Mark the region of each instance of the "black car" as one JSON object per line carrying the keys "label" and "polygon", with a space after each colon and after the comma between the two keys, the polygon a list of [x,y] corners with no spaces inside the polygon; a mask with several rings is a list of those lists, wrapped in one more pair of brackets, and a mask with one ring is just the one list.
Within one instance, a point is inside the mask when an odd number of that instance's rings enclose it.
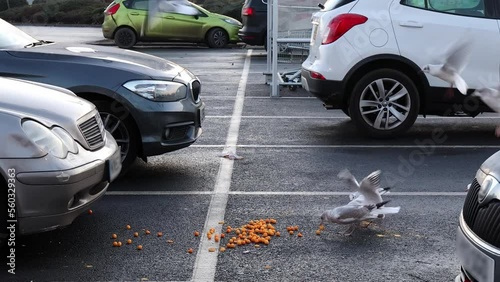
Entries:
{"label": "black car", "polygon": [[267,0],[245,0],[242,10],[241,17],[242,15],[242,28],[239,30],[238,35],[241,41],[250,45],[263,45],[267,47]]}
{"label": "black car", "polygon": [[204,118],[204,105],[200,97],[201,84],[198,78],[186,69],[167,60],[138,52],[111,47],[78,45],[64,45],[35,39],[0,18],[0,76],[12,77],[59,86],[70,90],[79,96],[95,104],[100,113],[106,129],[113,135],[121,149],[122,167],[124,172],[137,157],[146,158],[187,147],[197,140],[202,132],[201,125]]}
{"label": "black car", "polygon": [[486,160],[481,166],[477,172],[475,177],[469,187],[468,192],[459,221],[457,237],[457,252],[459,260],[461,264],[461,274],[455,278],[455,282],[472,282],[476,281],[485,282],[489,282],[500,281],[500,151],[499,151]]}

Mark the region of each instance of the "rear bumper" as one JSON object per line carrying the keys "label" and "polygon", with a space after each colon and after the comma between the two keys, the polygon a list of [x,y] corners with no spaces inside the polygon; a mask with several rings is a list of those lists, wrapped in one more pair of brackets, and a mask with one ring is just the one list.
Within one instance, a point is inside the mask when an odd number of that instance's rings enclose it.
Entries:
{"label": "rear bumper", "polygon": [[247,30],[243,28],[238,31],[238,36],[240,40],[241,41],[247,44],[252,45],[264,45],[265,39],[265,33],[261,31],[253,31]]}
{"label": "rear bumper", "polygon": [[340,109],[346,106],[344,98],[343,89],[343,85],[342,81],[324,80],[316,79],[311,77],[311,72],[302,68],[301,77],[302,87],[310,93],[316,97],[324,103],[325,108],[330,109]]}

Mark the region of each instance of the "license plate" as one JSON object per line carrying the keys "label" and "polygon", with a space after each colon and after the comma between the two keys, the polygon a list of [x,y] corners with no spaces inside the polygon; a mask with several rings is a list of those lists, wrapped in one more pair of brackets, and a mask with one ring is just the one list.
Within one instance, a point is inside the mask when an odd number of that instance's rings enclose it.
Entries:
{"label": "license plate", "polygon": [[118,176],[122,169],[121,156],[120,151],[121,153],[121,149],[119,146],[117,150],[107,161],[107,166],[108,170],[107,174],[108,174],[107,180],[110,182],[114,181]]}
{"label": "license plate", "polygon": [[466,271],[470,273],[476,280],[483,282],[494,282],[494,275],[495,261],[490,257],[485,254],[475,247],[465,236],[462,232],[459,227],[457,234],[457,253],[459,260]]}
{"label": "license plate", "polygon": [[301,76],[301,80],[302,88],[303,88],[307,91],[309,91],[309,87],[307,83],[307,81],[305,77]]}

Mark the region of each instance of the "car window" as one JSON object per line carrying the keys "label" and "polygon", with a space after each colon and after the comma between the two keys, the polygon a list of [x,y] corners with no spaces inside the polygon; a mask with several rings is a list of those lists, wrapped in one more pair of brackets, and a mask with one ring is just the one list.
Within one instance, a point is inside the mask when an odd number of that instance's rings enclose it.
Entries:
{"label": "car window", "polygon": [[148,0],[135,0],[128,4],[127,8],[131,9],[144,10],[148,10]]}
{"label": "car window", "polygon": [[323,8],[322,11],[327,11],[332,10],[345,5],[349,3],[356,1],[354,0],[327,0],[323,6],[324,6],[324,10]]}
{"label": "car window", "polygon": [[492,12],[488,10],[485,11],[485,2],[492,0],[450,0],[446,1],[440,0],[402,0],[401,4],[414,7],[419,8],[427,9],[432,11],[441,12],[459,15],[478,17],[492,17]]}

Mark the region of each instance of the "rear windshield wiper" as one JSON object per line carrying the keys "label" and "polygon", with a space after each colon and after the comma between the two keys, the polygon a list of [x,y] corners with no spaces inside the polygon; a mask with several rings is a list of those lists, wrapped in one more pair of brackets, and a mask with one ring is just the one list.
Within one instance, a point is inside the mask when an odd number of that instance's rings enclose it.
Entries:
{"label": "rear windshield wiper", "polygon": [[45,44],[51,43],[52,42],[41,40],[34,42],[28,44],[24,46],[24,48],[28,48],[38,46]]}

